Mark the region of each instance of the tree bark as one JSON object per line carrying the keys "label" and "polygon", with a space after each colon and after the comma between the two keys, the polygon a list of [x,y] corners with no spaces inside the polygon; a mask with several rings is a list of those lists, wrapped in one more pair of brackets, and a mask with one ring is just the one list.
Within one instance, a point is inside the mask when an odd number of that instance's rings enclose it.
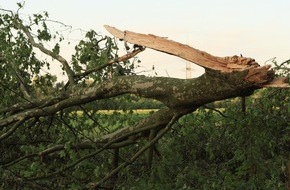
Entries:
{"label": "tree bark", "polygon": [[[13,21],[15,25],[13,31],[19,30],[27,40],[19,40],[22,43],[38,49],[47,55],[59,61],[68,76],[68,81],[61,92],[55,92],[51,84],[50,94],[43,95],[41,100],[36,100],[37,94],[32,88],[22,88],[22,95],[17,95],[18,91],[11,88],[9,86],[25,85],[23,78],[18,76],[17,71],[24,66],[12,69],[16,74],[17,80],[11,78],[4,85],[0,82],[2,89],[8,89],[17,100],[9,99],[7,103],[4,101],[5,108],[0,108],[0,142],[4,152],[4,159],[0,164],[5,169],[17,180],[35,181],[52,178],[69,170],[74,170],[76,165],[87,159],[93,158],[105,150],[114,148],[113,171],[93,186],[97,188],[103,182],[117,174],[119,170],[130,164],[146,152],[148,153],[147,161],[149,169],[152,162],[154,144],[169,131],[175,122],[182,116],[191,112],[208,103],[234,97],[245,97],[251,94],[256,90],[265,87],[289,87],[284,78],[275,78],[275,72],[267,65],[261,67],[254,59],[236,56],[218,57],[205,52],[177,42],[153,35],[149,35],[126,31],[122,31],[110,26],[104,26],[112,35],[128,43],[136,44],[137,48],[123,56],[114,55],[112,59],[96,60],[101,62],[88,68],[82,67],[81,59],[75,61],[83,70],[79,71],[73,67],[61,56],[43,46],[40,42],[36,41],[31,33],[31,28],[21,24],[24,23],[17,18]],[[88,125],[93,130],[99,126],[94,117],[87,114],[85,119],[94,120],[93,124],[76,117],[71,127],[66,120],[71,120],[71,115],[75,116],[75,110],[65,108],[77,107],[92,102],[125,94],[133,94],[140,97],[154,99],[163,103],[164,107],[145,118],[130,126],[126,126],[113,132],[105,133],[103,131],[95,133],[88,132],[92,136],[86,136],[83,130]],[[162,77],[149,77],[137,75],[118,76],[108,79],[103,75],[104,70],[120,62],[125,62],[145,50],[146,47],[179,57],[205,68],[205,73],[199,77],[190,79],[181,79]],[[59,152],[66,149],[66,141],[72,144],[67,152],[89,149],[88,153],[79,157],[72,162],[67,155],[66,162],[62,163],[63,167],[52,170],[48,168],[41,177],[39,173],[29,177],[21,176],[17,164],[27,159],[31,159],[31,162],[37,162],[37,156],[42,163],[46,156],[57,156]],[[119,157],[119,148],[138,143],[141,145],[136,152],[126,159]],[[39,129],[44,135],[48,129],[52,131],[53,137],[49,137],[50,141],[41,144],[37,148],[40,136],[33,132]],[[95,73],[101,76],[90,85],[82,84],[82,79]],[[22,148],[20,143],[15,148],[10,141],[17,142],[20,138],[31,148]],[[11,55],[16,56],[14,45],[9,48],[4,44],[4,49],[11,49]],[[8,70],[3,69],[4,80],[10,74]],[[142,138],[149,141],[143,146],[140,142]],[[63,138],[63,131],[73,133],[67,133],[69,137]],[[30,83],[30,72],[25,82]],[[59,128],[64,129],[61,133],[57,132]],[[33,63],[27,63],[27,67],[31,67]],[[74,125],[81,125],[79,129]],[[22,132],[27,130],[28,135]],[[20,103],[9,105],[19,101]],[[75,131],[81,133],[76,135]]]}
{"label": "tree bark", "polygon": [[129,31],[122,31],[114,27],[106,25],[104,27],[115,37],[130,43],[135,44],[146,47],[169,54],[174,55],[191,62],[196,64],[207,69],[224,72],[230,72],[248,70],[248,75],[246,76],[246,80],[260,83],[259,86],[264,87],[289,87],[289,85],[285,82],[286,78],[278,78],[274,80],[274,78],[264,78],[266,73],[269,72],[270,66],[266,66],[259,68],[259,64],[255,60],[251,58],[241,57],[236,55],[229,57],[220,57],[214,56],[208,53],[177,42],[160,37],[150,34],[149,35],[141,34]]}
{"label": "tree bark", "polygon": [[[27,120],[34,117],[48,116],[66,108],[87,103],[98,100],[118,96],[124,94],[134,94],[143,97],[155,99],[164,103],[169,109],[162,109],[151,117],[157,117],[148,122],[141,122],[142,126],[137,124],[134,130],[141,129],[145,126],[150,126],[159,127],[156,123],[160,123],[163,114],[170,116],[175,112],[183,115],[191,112],[195,110],[200,106],[215,101],[240,96],[247,96],[254,92],[254,90],[264,87],[289,87],[284,78],[275,78],[273,70],[270,70],[270,66],[266,66],[260,67],[253,59],[235,56],[222,58],[214,56],[179,43],[155,36],[140,34],[129,32],[121,32],[114,28],[106,26],[107,29],[116,36],[126,41],[148,47],[171,54],[175,55],[188,60],[193,61],[206,69],[206,71],[201,77],[190,79],[181,79],[160,77],[130,76],[125,76],[119,77],[99,83],[94,86],[86,88],[78,86],[69,91],[64,95],[53,99],[49,98],[38,102],[44,102],[44,105],[34,104],[29,105],[29,109],[25,109],[16,113],[11,112],[11,115],[0,121],[0,128],[23,120]],[[164,126],[169,122],[170,117],[165,117],[159,126]],[[103,137],[97,141],[102,141],[105,139],[111,138],[116,134],[114,133]],[[130,127],[117,131],[116,133],[124,134]],[[22,104],[17,106],[21,108]]]}

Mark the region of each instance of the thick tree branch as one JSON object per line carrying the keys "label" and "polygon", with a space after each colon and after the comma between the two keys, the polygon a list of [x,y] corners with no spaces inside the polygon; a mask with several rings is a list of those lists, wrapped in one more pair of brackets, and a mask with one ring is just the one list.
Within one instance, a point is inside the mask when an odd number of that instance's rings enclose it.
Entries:
{"label": "thick tree branch", "polygon": [[39,100],[32,100],[28,102],[23,103],[19,103],[12,106],[0,109],[0,113],[6,113],[13,114],[26,110],[36,108],[40,108],[51,105],[58,103],[58,102],[67,98],[69,97],[64,94],[62,94],[62,96],[57,97],[53,98],[49,97]]}
{"label": "thick tree branch", "polygon": [[23,118],[21,121],[20,119],[17,123],[16,122],[12,128],[11,128],[6,132],[0,136],[0,142],[12,135],[17,129],[18,128],[23,124],[25,120]]}
{"label": "thick tree branch", "polygon": [[[279,85],[280,86],[287,86],[283,79],[278,79],[274,80],[274,73],[269,66],[259,67],[256,65],[249,66],[245,59],[237,58],[237,61],[243,63],[243,59],[247,66],[239,71],[232,69],[231,73],[223,73],[212,70],[207,70],[205,74],[198,78],[188,80],[158,77],[159,78],[152,78],[141,76],[128,76],[115,78],[112,80],[105,81],[100,84],[96,84],[96,86],[85,89],[80,87],[69,95],[67,99],[57,101],[50,104],[46,104],[34,110],[28,110],[15,114],[0,121],[0,127],[16,122],[24,118],[38,117],[52,114],[65,108],[90,102],[95,100],[113,97],[127,93],[135,94],[143,97],[156,99],[161,101],[168,107],[181,110],[188,112],[192,106],[195,110],[198,106],[217,100],[224,99],[251,93],[254,90],[266,85],[271,86]],[[208,57],[204,53],[187,46],[181,46],[189,50],[193,55],[193,59],[208,61]],[[161,40],[162,44],[167,46],[162,48],[168,52],[173,51],[173,49],[168,49],[169,45],[180,46],[178,43],[157,37],[157,42]],[[153,40],[151,36],[145,35],[141,35],[145,42],[140,45],[146,45],[148,44],[154,47],[159,43],[149,43],[148,39]],[[137,35],[134,39],[140,36],[139,34],[131,34]],[[218,68],[225,68],[225,65]],[[218,61],[216,64],[221,65]],[[227,66],[226,70],[230,70]],[[220,59],[215,57],[215,60]],[[205,64],[205,67],[210,66]]]}
{"label": "thick tree branch", "polygon": [[120,129],[114,132],[107,135],[105,135],[96,140],[96,143],[106,143],[113,139],[119,138],[119,141],[123,141],[134,135],[141,134],[142,137],[143,136],[147,136],[150,134],[142,134],[147,132],[151,130],[152,129],[159,130],[163,128],[166,126],[175,113],[175,111],[166,107],[164,107],[159,110],[148,117],[144,119],[139,121],[136,125],[123,128]]}
{"label": "thick tree branch", "polygon": [[[21,39],[60,62],[69,78],[68,85],[73,85],[72,89],[64,87],[64,92],[55,93],[53,88],[49,89],[47,96],[40,100],[31,100],[32,95],[28,94],[28,89],[23,88],[21,92],[30,98],[24,98],[26,103],[16,104],[8,108],[0,108],[0,141],[4,151],[4,156],[0,164],[7,179],[25,186],[35,188],[42,188],[38,183],[45,179],[56,180],[59,185],[80,181],[81,185],[87,184],[90,180],[95,183],[90,184],[92,189],[96,189],[104,182],[114,176],[123,168],[131,164],[163,136],[181,116],[192,112],[208,103],[229,98],[250,95],[257,89],[264,87],[289,87],[284,78],[275,78],[275,72],[268,66],[261,66],[253,59],[236,56],[226,57],[218,57],[183,44],[153,35],[140,34],[128,31],[121,31],[113,27],[105,26],[108,31],[116,37],[130,43],[135,44],[133,51],[115,59],[107,60],[111,46],[101,47],[104,52],[104,56],[90,56],[89,61],[93,57],[100,59],[106,59],[103,65],[89,69],[80,73],[75,73],[64,58],[53,51],[46,48],[33,36],[31,28],[27,26],[16,16],[11,12],[14,19],[12,24],[21,34]],[[198,78],[188,79],[181,79],[160,77],[132,76],[122,76],[99,80],[87,86],[77,82],[82,78],[113,64],[125,61],[132,58],[145,49],[145,47],[173,55],[197,64],[205,68],[205,73]],[[82,105],[95,101],[120,96],[126,94],[133,94],[137,96],[157,100],[163,103],[164,107],[137,122],[133,125],[120,127],[113,132],[109,130],[98,130],[98,121],[102,122],[103,117],[96,119],[95,111],[87,111]],[[97,183],[89,174],[92,170],[97,175],[97,170],[106,168],[107,164],[99,166],[80,164],[85,161],[98,161],[108,154],[98,155],[109,149],[121,148],[133,144],[139,145],[132,149],[139,148],[119,166],[114,164],[110,173]],[[19,82],[24,88],[25,82],[20,70],[13,65],[12,70],[17,75],[7,82],[7,86]],[[87,169],[83,178],[78,172],[84,165]],[[74,114],[76,109],[73,107],[82,108],[83,115]],[[51,165],[46,169],[43,164],[50,164],[55,162],[60,167],[56,168]],[[98,105],[88,105],[88,109],[98,109]],[[149,166],[153,155],[151,150],[148,155]],[[9,94],[5,94],[4,98],[8,97],[8,102],[4,102],[5,107],[9,102]],[[110,122],[105,121],[103,125],[109,128]],[[148,138],[148,144],[142,145],[145,138]],[[82,55],[88,55],[87,51],[80,51]],[[65,141],[70,141],[69,147],[65,146]],[[96,43],[91,43],[93,52]],[[60,151],[65,150],[65,157]],[[39,171],[38,162],[43,172]],[[65,132],[71,130],[74,136],[70,133]],[[10,103],[18,101],[11,99]],[[86,63],[87,57],[83,57]],[[224,116],[220,111],[216,110],[220,114]],[[62,178],[68,181],[62,182]]]}
{"label": "thick tree branch", "polygon": [[109,26],[105,25],[106,30],[116,37],[123,40],[133,44],[137,44],[146,47],[159,51],[173,55],[177,56],[186,60],[197,64],[205,68],[216,70],[219,70],[225,72],[230,72],[234,69],[241,69],[245,68],[250,65],[257,65],[254,59],[235,56],[231,57],[218,57],[211,55],[208,53],[191,47],[187,45],[183,44],[170,40],[150,34],[149,35],[141,34],[129,31],[122,31],[114,27]]}
{"label": "thick tree branch", "polygon": [[[256,79],[260,80],[261,76],[256,75],[263,75],[263,77],[268,74],[270,68],[267,66],[260,68],[258,63],[254,59],[237,56],[225,57],[220,57],[214,56],[206,52],[190,47],[190,46],[150,34],[149,35],[136,33],[129,31],[122,31],[114,27],[106,25],[104,27],[114,36],[127,42],[140,45],[146,47],[169,54],[174,55],[191,62],[210,70],[220,71],[224,73],[238,71],[249,70],[249,76],[245,77],[251,81],[256,80]],[[290,87],[285,81],[285,77],[277,80],[270,79],[268,78],[266,82],[259,85],[262,87]],[[254,82],[258,83],[261,81],[256,81]],[[254,73],[254,76],[251,75]]]}
{"label": "thick tree branch", "polygon": [[[268,76],[267,68],[261,67],[255,69],[255,72],[249,75],[247,70],[240,72],[226,73],[207,72],[203,75],[197,78],[189,79],[180,79],[160,77],[155,78],[142,76],[124,76],[105,81],[92,87],[86,88],[79,87],[77,90],[71,92],[68,98],[52,104],[44,105],[40,108],[30,110],[26,110],[10,116],[0,121],[0,127],[13,123],[25,118],[38,117],[50,115],[65,108],[83,104],[97,100],[113,97],[124,94],[134,94],[143,97],[155,99],[161,101],[167,106],[185,114],[190,112],[200,106],[210,102],[238,96],[242,96],[246,94],[251,94],[254,90],[259,88],[273,78],[267,78]],[[264,72],[259,72],[261,70]]]}

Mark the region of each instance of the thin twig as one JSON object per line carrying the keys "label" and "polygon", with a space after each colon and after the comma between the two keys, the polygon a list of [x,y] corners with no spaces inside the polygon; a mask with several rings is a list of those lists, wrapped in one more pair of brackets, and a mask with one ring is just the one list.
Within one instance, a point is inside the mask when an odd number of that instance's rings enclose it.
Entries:
{"label": "thin twig", "polygon": [[1,167],[5,168],[9,167],[25,159],[35,157],[39,155],[35,153],[31,154],[30,154],[19,158],[8,163],[2,165],[4,166]]}
{"label": "thin twig", "polygon": [[207,109],[213,110],[214,111],[218,113],[222,116],[226,118],[229,116],[227,116],[217,109],[209,107],[205,105],[203,107]]}
{"label": "thin twig", "polygon": [[103,127],[100,123],[91,116],[91,114],[89,114],[87,110],[82,106],[80,105],[79,107],[82,109],[83,113],[89,117],[92,121],[100,127],[100,128],[109,133],[110,132],[107,128]]}
{"label": "thin twig", "polygon": [[125,61],[135,56],[139,53],[145,50],[143,49],[145,48],[140,48],[138,49],[137,49],[127,54],[117,58],[109,61],[105,64],[97,67],[92,68],[87,70],[82,73],[77,73],[76,72],[75,77],[82,77],[86,76],[91,73],[96,72],[115,63],[117,63]]}

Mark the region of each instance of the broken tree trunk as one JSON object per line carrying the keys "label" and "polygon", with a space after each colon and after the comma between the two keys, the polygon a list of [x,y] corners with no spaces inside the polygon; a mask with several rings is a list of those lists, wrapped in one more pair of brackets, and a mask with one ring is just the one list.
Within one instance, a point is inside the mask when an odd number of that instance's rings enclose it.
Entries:
{"label": "broken tree trunk", "polygon": [[253,82],[255,86],[264,87],[286,87],[289,85],[285,82],[285,78],[280,78],[274,79],[273,75],[273,71],[270,70],[270,66],[268,65],[261,67],[259,65],[254,59],[236,56],[226,57],[218,57],[183,44],[150,34],[148,35],[127,31],[122,31],[117,29],[117,28],[106,25],[104,27],[115,37],[130,43],[135,44],[146,47],[169,54],[174,55],[191,62],[196,64],[206,69],[214,70],[223,73],[238,71],[242,71],[246,70],[248,75],[244,76],[244,81]]}
{"label": "broken tree trunk", "polygon": [[[170,109],[162,109],[151,116],[152,118],[147,121],[138,123],[133,129],[137,131],[144,127],[144,131],[149,126],[148,131],[158,126],[165,126],[169,121],[171,117],[174,112],[183,115],[191,112],[203,105],[217,100],[221,100],[234,97],[246,96],[250,94],[255,90],[264,87],[289,87],[284,78],[275,78],[273,69],[272,71],[269,66],[260,67],[253,59],[235,56],[222,58],[214,56],[186,45],[153,35],[147,35],[135,33],[127,31],[123,32],[113,27],[105,26],[107,30],[115,36],[125,41],[150,48],[180,57],[193,62],[205,68],[206,72],[198,78],[186,79],[181,79],[160,77],[130,76],[117,77],[86,88],[77,88],[66,93],[65,97],[44,100],[39,102],[33,102],[26,105],[27,109],[22,110],[24,105],[15,105],[4,111],[12,115],[0,120],[0,128],[13,124],[15,128],[11,128],[11,132],[19,126],[18,123],[36,117],[48,116],[66,108],[83,104],[97,100],[118,96],[124,94],[134,94],[138,96],[159,100]],[[117,136],[121,136],[125,133],[133,133],[131,127],[127,127],[102,137],[99,142],[104,143]],[[0,140],[7,139],[9,131],[0,137]]]}
{"label": "broken tree trunk", "polygon": [[[264,87],[289,87],[289,85],[285,82],[286,78],[275,78],[273,69],[272,71],[269,65],[261,67],[259,65],[254,59],[236,56],[228,57],[218,57],[211,55],[208,53],[177,42],[153,35],[140,34],[128,31],[121,31],[113,27],[105,25],[105,28],[113,35],[121,40],[140,46],[149,48],[169,54],[177,56],[205,68],[205,74],[197,78],[184,80],[155,78],[150,85],[146,85],[146,92],[151,92],[148,94],[155,94],[155,99],[162,101],[165,105],[181,114],[181,115],[192,112],[200,106],[213,101],[240,96],[244,97],[251,94],[255,90]],[[151,157],[152,157],[152,146],[148,153],[148,165],[153,160],[149,157],[151,152]],[[151,120],[143,122],[143,126],[148,126],[152,125]],[[158,114],[166,113],[166,110],[159,110]],[[162,121],[165,123],[169,123],[170,117]],[[154,89],[155,93],[152,93],[152,89]],[[108,137],[112,138],[111,133]],[[144,97],[145,93],[140,93],[143,95]],[[171,114],[165,114],[168,116]]]}
{"label": "broken tree trunk", "polygon": [[[134,135],[147,133],[149,141],[147,160],[149,166],[151,165],[152,159],[153,144],[159,139],[154,137],[159,131],[169,125],[175,116],[178,118],[183,115],[191,112],[195,110],[199,107],[207,103],[228,98],[241,96],[244,97],[254,92],[254,90],[264,87],[290,87],[286,82],[286,78],[275,78],[274,72],[268,65],[261,67],[256,63],[254,59],[235,56],[229,57],[217,57],[183,44],[153,35],[140,34],[128,31],[121,31],[113,27],[104,26],[110,33],[116,37],[127,42],[177,56],[186,60],[194,63],[205,68],[205,73],[198,78],[182,80],[184,79],[163,78],[163,77],[150,78],[142,76],[135,76],[135,78],[127,77],[122,83],[122,87],[137,95],[162,101],[167,107],[159,110],[147,118],[138,123],[137,125],[121,129],[113,133],[103,137],[101,141],[108,142],[112,139],[118,138],[123,140],[130,139],[128,133]],[[99,186],[105,179],[93,185],[94,188]],[[154,131],[154,135],[148,131]],[[119,82],[112,82],[116,85]],[[136,159],[135,154],[132,158]],[[116,171],[112,171],[112,174]]]}
{"label": "broken tree trunk", "polygon": [[[249,95],[257,89],[265,87],[289,87],[284,78],[275,78],[274,71],[270,69],[270,66],[259,66],[254,59],[235,56],[229,57],[217,57],[183,44],[153,35],[140,34],[128,31],[123,32],[113,27],[105,26],[108,31],[116,37],[130,43],[138,45],[134,51],[126,55],[110,61],[99,67],[91,68],[81,73],[75,73],[71,75],[72,81],[77,80],[76,85],[68,85],[61,94],[52,93],[51,95],[39,100],[32,99],[22,102],[12,105],[0,109],[1,118],[0,119],[0,142],[4,144],[7,143],[7,147],[15,147],[9,145],[9,138],[13,137],[17,140],[18,134],[23,135],[23,132],[18,133],[23,127],[43,121],[50,121],[52,122],[41,122],[47,124],[49,129],[53,121],[58,127],[63,120],[57,113],[64,111],[70,115],[70,110],[66,108],[79,106],[102,99],[106,99],[126,94],[134,94],[138,96],[162,101],[165,106],[147,117],[140,120],[131,126],[125,126],[113,132],[103,133],[99,136],[94,136],[83,141],[83,139],[76,139],[70,150],[89,149],[95,150],[81,158],[72,164],[68,161],[65,167],[52,173],[48,170],[46,176],[33,176],[29,178],[23,178],[26,180],[40,180],[61,174],[66,170],[72,169],[81,162],[86,159],[92,158],[96,155],[107,149],[115,149],[114,166],[111,173],[93,186],[97,187],[103,182],[117,174],[119,170],[133,162],[142,154],[149,149],[147,158],[148,166],[150,166],[152,162],[153,151],[152,147],[171,127],[180,117],[195,110],[199,107],[211,102],[224,99]],[[111,79],[98,81],[88,86],[78,85],[81,78],[93,72],[101,72],[104,67],[123,61],[126,61],[144,50],[144,47],[151,48],[165,53],[177,56],[181,58],[199,65],[205,68],[205,73],[198,78],[186,79],[181,79],[161,77],[150,77],[134,75],[122,76],[117,76]],[[39,150],[35,148],[31,148],[32,154],[24,154],[17,158],[13,158],[14,155],[9,153],[9,148],[5,149],[7,158],[5,162],[2,162],[6,168],[10,167],[27,158],[35,158],[40,157],[41,162],[45,157],[66,149],[66,144],[59,144],[62,134],[55,133],[56,137],[51,138],[52,143],[47,144],[44,150]],[[126,159],[122,164],[118,164],[118,150],[123,147],[138,143],[142,137],[148,139],[149,143],[142,147],[130,158]],[[58,117],[58,119],[52,120],[51,116]],[[14,152],[20,151],[20,147],[17,147]],[[82,126],[81,120],[76,124]],[[34,138],[39,138],[36,134]]]}

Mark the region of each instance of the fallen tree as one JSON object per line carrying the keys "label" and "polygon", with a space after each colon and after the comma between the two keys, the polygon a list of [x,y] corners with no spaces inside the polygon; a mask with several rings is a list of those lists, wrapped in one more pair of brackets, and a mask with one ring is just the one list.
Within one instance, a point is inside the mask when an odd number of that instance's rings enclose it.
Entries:
{"label": "fallen tree", "polygon": [[[122,31],[110,26],[104,26],[113,36],[121,40],[135,45],[132,51],[122,56],[111,56],[112,43],[103,49],[97,44],[103,41],[110,44],[112,40],[107,37],[95,40],[93,34],[87,36],[96,46],[90,46],[93,50],[85,55],[90,57],[85,60],[81,55],[82,51],[89,45],[84,42],[81,44],[71,64],[61,56],[57,45],[52,51],[40,42],[50,40],[46,26],[39,32],[37,42],[30,26],[45,21],[42,16],[37,15],[31,25],[24,25],[18,15],[8,10],[7,16],[2,15],[2,29],[8,29],[5,35],[9,37],[1,40],[11,50],[1,46],[0,57],[1,63],[4,64],[1,74],[2,97],[7,99],[8,93],[17,98],[2,103],[0,112],[1,148],[4,156],[1,160],[1,165],[6,183],[38,188],[39,181],[66,175],[66,171],[77,170],[78,165],[84,161],[95,157],[106,150],[114,150],[113,157],[114,165],[111,170],[97,182],[86,182],[89,188],[95,189],[102,185],[106,180],[111,179],[123,168],[132,163],[145,152],[147,152],[147,164],[149,168],[152,162],[154,145],[172,126],[180,117],[193,112],[202,106],[215,101],[236,97],[243,97],[251,95],[255,90],[267,87],[285,88],[289,86],[285,77],[276,77],[274,72],[269,65],[261,66],[253,59],[236,56],[224,57],[218,57],[183,44],[153,35],[147,35],[126,31]],[[90,103],[119,96],[126,94],[131,94],[141,97],[158,100],[163,103],[165,107],[132,125],[98,134],[94,137],[85,136],[69,124],[65,117],[69,118],[76,111],[69,109],[75,107],[79,109]],[[149,77],[137,75],[112,76],[112,68],[126,62],[144,50],[149,48],[179,57],[205,68],[205,73],[198,78],[186,79],[181,79],[162,77]],[[39,82],[42,92],[41,97],[32,82],[32,74],[38,74],[35,67],[36,63],[40,68],[45,66],[34,57],[34,49],[37,49],[61,63],[68,80],[57,92],[52,85],[50,89],[45,89],[45,82]],[[27,133],[39,130],[44,133],[39,127],[45,127],[48,131],[52,125],[57,134],[60,127],[64,128],[74,136],[73,140],[63,139],[59,136],[45,139],[39,138],[33,135],[33,142],[45,142],[39,147],[32,149],[24,149],[28,136],[23,137],[23,132]],[[37,166],[46,163],[60,161],[57,166],[49,169],[45,172],[40,172],[36,169],[28,173],[18,173],[16,167],[25,168],[25,163],[29,160]],[[131,157],[119,163],[119,150],[132,144],[141,146]],[[81,150],[90,150],[71,160],[64,160],[60,154],[67,150],[76,154]],[[107,54],[103,61],[90,65],[95,58],[91,53],[95,52],[102,51],[101,55]],[[84,85],[84,78],[92,77],[92,75],[97,75],[92,84]],[[10,36],[15,30],[18,35],[12,44],[13,35]],[[22,55],[23,47],[28,50],[26,55]],[[84,110],[88,117],[92,117],[89,110]],[[96,121],[91,127],[98,128]],[[83,121],[79,120],[79,125],[84,125]],[[145,140],[149,142],[144,145],[141,145]],[[12,145],[13,151],[8,150]],[[20,139],[19,144],[14,141]],[[50,78],[42,78],[50,81]]]}

